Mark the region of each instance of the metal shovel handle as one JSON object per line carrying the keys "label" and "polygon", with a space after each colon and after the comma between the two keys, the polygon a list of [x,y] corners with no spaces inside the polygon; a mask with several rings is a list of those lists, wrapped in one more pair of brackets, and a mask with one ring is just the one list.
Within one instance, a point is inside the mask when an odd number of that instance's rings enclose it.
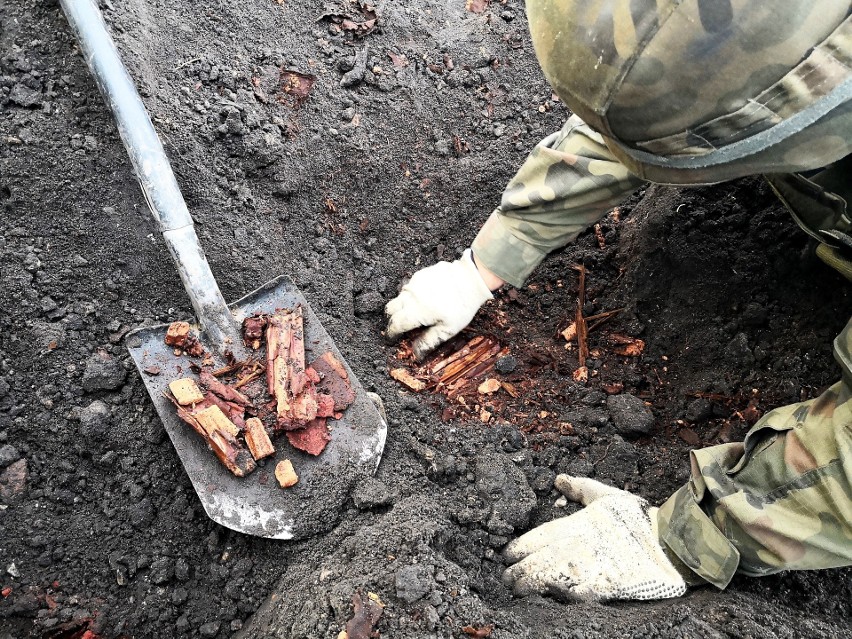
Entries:
{"label": "metal shovel handle", "polygon": [[194,230],[194,225],[163,148],[134,84],[121,60],[115,45],[107,30],[95,0],[61,0],[61,6],[75,34],[88,66],[107,104],[113,113],[118,129],[151,212],[159,226],[196,313],[202,329],[221,352],[238,344],[236,324],[214,278]]}

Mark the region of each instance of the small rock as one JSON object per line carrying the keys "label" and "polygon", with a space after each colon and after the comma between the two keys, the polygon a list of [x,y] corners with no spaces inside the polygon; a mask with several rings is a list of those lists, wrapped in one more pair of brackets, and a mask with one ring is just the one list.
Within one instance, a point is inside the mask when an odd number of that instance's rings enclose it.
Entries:
{"label": "small rock", "polygon": [[342,76],[340,84],[342,88],[350,88],[358,85],[363,81],[367,70],[368,48],[366,46],[356,54],[352,68]]}
{"label": "small rock", "polygon": [[6,397],[9,393],[11,387],[8,383],[4,378],[0,377],[0,399]]}
{"label": "small rock", "polygon": [[121,361],[105,351],[98,351],[87,360],[85,370],[81,381],[83,389],[88,392],[100,390],[114,390],[119,388],[124,384],[127,373],[123,366]]}
{"label": "small rock", "polygon": [[186,614],[180,616],[177,620],[175,624],[175,628],[177,631],[179,636],[185,636],[189,628],[189,620]]}
{"label": "small rock", "polygon": [[21,459],[9,465],[0,475],[0,501],[5,504],[12,504],[18,501],[23,495],[25,491],[28,478],[28,467],[26,459]]}
{"label": "small rock", "polygon": [[745,333],[738,333],[725,348],[725,356],[730,360],[736,362],[746,368],[752,366],[755,361],[754,356],[749,346],[748,337]]}
{"label": "small rock", "polygon": [[184,582],[188,580],[190,568],[188,563],[185,559],[181,557],[176,560],[174,570],[174,575],[179,581]]}
{"label": "small rock", "polygon": [[[499,519],[514,528],[523,528],[528,524],[530,515],[537,503],[535,494],[529,485],[523,471],[505,456],[501,454],[482,452],[476,458],[475,465],[476,489],[482,499],[491,505],[492,515],[499,515]],[[511,530],[503,533],[503,527],[491,531],[497,534],[511,534]]]}
{"label": "small rock", "polygon": [[7,567],[6,572],[11,576],[15,578],[20,578],[20,573],[14,562],[11,562]]}
{"label": "small rock", "polygon": [[650,433],[654,425],[654,416],[642,400],[630,394],[625,394],[609,396],[606,401],[616,432],[625,436],[638,436]]}
{"label": "small rock", "polygon": [[103,439],[110,427],[111,423],[111,416],[110,411],[106,404],[100,400],[96,400],[83,409],[79,412],[80,428],[81,434],[85,437],[90,439],[99,441]]}
{"label": "small rock", "polygon": [[218,633],[221,625],[221,621],[214,621],[203,624],[199,629],[199,632],[202,637],[215,637]]}
{"label": "small rock", "polygon": [[405,566],[398,570],[395,577],[395,584],[397,597],[406,603],[411,604],[425,596],[430,591],[432,583],[431,573],[427,567],[422,565]]}
{"label": "small rock", "polygon": [[238,560],[231,569],[231,574],[233,578],[245,577],[250,573],[253,567],[253,561],[247,557]]}
{"label": "small rock", "polygon": [[685,417],[686,421],[693,423],[701,422],[708,419],[713,416],[713,404],[708,398],[695,398],[687,407]]}
{"label": "small rock", "polygon": [[59,304],[49,296],[46,296],[41,299],[40,304],[43,312],[48,313],[57,309]]}
{"label": "small rock", "polygon": [[12,463],[20,459],[20,453],[15,447],[9,444],[4,444],[0,449],[0,469],[7,467]]}
{"label": "small rock", "polygon": [[360,510],[369,510],[378,507],[390,505],[394,502],[394,496],[384,483],[374,478],[368,478],[357,485],[353,493],[353,501],[356,507]]}
{"label": "small rock", "polygon": [[10,101],[18,105],[26,108],[35,107],[41,104],[42,98],[41,92],[32,89],[21,83],[18,83],[12,87],[9,97]]}
{"label": "small rock", "polygon": [[150,499],[145,498],[130,507],[130,523],[135,527],[139,529],[143,529],[150,525],[154,519],[154,509]]}
{"label": "small rock", "polygon": [[517,362],[516,358],[510,355],[500,357],[495,363],[495,370],[501,374],[509,374],[515,371],[517,366]]}
{"label": "small rock", "polygon": [[176,588],[171,595],[171,600],[172,604],[177,606],[181,605],[187,601],[188,597],[188,593],[186,589],[182,588]]}
{"label": "small rock", "polygon": [[174,563],[172,559],[167,557],[162,557],[152,562],[151,571],[149,576],[151,582],[158,585],[161,585],[169,582],[174,575]]}
{"label": "small rock", "polygon": [[360,294],[355,298],[354,303],[355,311],[356,315],[361,316],[369,315],[381,312],[384,309],[385,301],[382,295],[376,291],[367,291]]}

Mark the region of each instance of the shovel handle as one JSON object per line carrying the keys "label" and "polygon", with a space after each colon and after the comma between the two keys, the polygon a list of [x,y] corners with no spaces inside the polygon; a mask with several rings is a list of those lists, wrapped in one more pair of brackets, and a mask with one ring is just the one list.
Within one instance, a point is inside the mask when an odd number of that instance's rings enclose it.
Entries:
{"label": "shovel handle", "polygon": [[239,343],[236,324],[220,291],[197,238],[192,220],[164,150],[136,88],[121,60],[115,45],[107,30],[100,11],[94,0],[61,0],[61,6],[76,37],[83,55],[100,91],[113,114],[121,137],[150,210],[165,240],[193,306],[202,329],[220,351],[230,350]]}

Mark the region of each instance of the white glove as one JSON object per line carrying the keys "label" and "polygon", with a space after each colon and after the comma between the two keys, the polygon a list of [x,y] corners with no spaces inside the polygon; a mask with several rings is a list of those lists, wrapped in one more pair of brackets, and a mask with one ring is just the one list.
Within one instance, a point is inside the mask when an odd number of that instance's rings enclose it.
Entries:
{"label": "white glove", "polygon": [[650,508],[645,500],[626,492],[590,479],[563,475],[556,477],[556,488],[570,499],[581,503],[587,507],[574,514],[541,525],[508,544],[504,553],[507,560],[515,564],[505,571],[503,580],[519,597],[534,593],[553,595],[566,600],[608,600],[621,599],[646,600],[679,597],[687,591],[685,581],[666,556],[658,540],[655,508]]}
{"label": "white glove", "polygon": [[472,259],[471,250],[466,248],[461,258],[453,262],[442,261],[416,272],[404,286],[398,296],[389,302],[385,308],[389,321],[386,333],[390,339],[394,339],[403,333],[419,327],[429,328],[413,342],[414,355],[419,359],[435,347],[454,336],[469,324],[480,307],[493,297]]}

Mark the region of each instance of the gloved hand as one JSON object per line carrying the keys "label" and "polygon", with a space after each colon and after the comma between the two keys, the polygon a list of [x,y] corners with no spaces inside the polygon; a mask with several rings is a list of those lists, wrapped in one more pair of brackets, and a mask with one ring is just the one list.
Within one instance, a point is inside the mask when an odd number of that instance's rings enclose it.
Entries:
{"label": "gloved hand", "polygon": [[572,515],[551,521],[532,530],[510,543],[504,552],[506,559],[515,564],[505,571],[503,578],[505,584],[513,588],[516,595],[523,596],[534,593],[553,595],[566,600],[660,599],[681,596],[687,591],[685,582],[664,553],[657,537],[656,508],[650,508],[645,500],[626,492],[587,478],[572,477],[564,474],[556,477],[556,488],[570,499],[581,503],[587,507]]}
{"label": "gloved hand", "polygon": [[414,355],[419,359],[435,347],[454,336],[468,325],[480,307],[493,296],[472,259],[471,250],[467,249],[459,259],[453,262],[442,261],[418,271],[403,287],[399,295],[388,303],[385,308],[389,321],[386,333],[389,338],[394,339],[403,333],[419,327],[429,328],[413,342]]}

